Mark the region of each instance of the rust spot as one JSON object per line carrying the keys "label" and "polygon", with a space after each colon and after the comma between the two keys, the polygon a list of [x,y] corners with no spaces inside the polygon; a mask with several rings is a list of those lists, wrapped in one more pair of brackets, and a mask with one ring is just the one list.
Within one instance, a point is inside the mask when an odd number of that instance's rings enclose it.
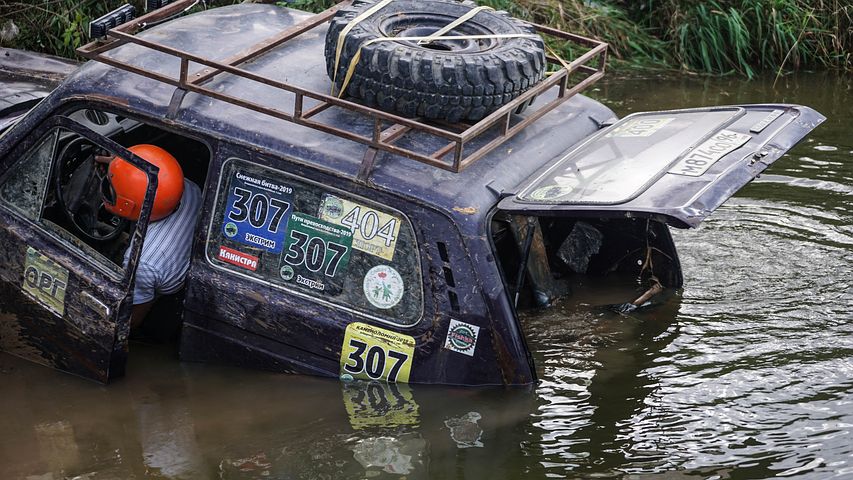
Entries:
{"label": "rust spot", "polygon": [[477,213],[478,209],[474,207],[453,207],[453,210],[459,213],[466,215],[473,215]]}

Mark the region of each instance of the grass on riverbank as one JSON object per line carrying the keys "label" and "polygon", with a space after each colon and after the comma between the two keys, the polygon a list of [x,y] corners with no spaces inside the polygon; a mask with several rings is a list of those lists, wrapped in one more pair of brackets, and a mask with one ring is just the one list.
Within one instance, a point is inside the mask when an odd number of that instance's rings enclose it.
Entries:
{"label": "grass on riverbank", "polygon": [[[518,17],[605,41],[611,45],[612,67],[618,69],[669,68],[708,73],[737,73],[750,77],[761,71],[780,71],[822,68],[853,70],[853,6],[849,0],[646,0],[640,2],[626,0],[479,0],[479,3],[505,10]],[[0,45],[40,51],[73,58],[74,50],[85,42],[88,22],[118,5],[118,0],[33,0],[29,2],[9,1],[0,3]],[[334,0],[295,0],[289,5],[318,12],[332,4]],[[553,45],[569,58],[574,53],[565,45]],[[238,3],[239,0],[208,0],[208,4]],[[142,0],[131,0],[138,12],[142,12]]]}

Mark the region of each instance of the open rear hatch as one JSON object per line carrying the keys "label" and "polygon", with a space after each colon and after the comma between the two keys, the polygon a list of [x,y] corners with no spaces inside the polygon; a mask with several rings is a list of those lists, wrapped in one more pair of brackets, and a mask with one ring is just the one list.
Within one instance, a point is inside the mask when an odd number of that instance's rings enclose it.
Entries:
{"label": "open rear hatch", "polygon": [[750,105],[639,113],[629,116],[604,129],[524,181],[514,194],[501,200],[491,225],[494,247],[514,302],[519,308],[543,306],[570,292],[577,275],[619,277],[637,290],[638,300],[648,297],[643,292],[659,291],[663,287],[681,287],[682,279],[680,266],[667,224],[681,228],[694,227],[826,119],[808,107],[789,105]]}
{"label": "open rear hatch", "polygon": [[808,107],[789,105],[749,105],[638,113],[633,114],[602,130],[523,183],[517,194],[504,199],[498,206],[499,210],[532,214],[596,216],[638,216],[655,218],[678,227],[695,227],[726,200],[784,154],[826,118]]}

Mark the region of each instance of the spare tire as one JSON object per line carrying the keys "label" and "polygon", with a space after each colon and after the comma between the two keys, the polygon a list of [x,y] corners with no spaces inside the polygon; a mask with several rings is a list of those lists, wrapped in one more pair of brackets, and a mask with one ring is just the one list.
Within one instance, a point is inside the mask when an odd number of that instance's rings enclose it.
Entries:
{"label": "spare tire", "polygon": [[[328,75],[335,83],[335,92],[345,87],[344,95],[368,106],[405,116],[444,120],[453,122],[478,120],[511,101],[543,78],[546,67],[544,44],[533,28],[501,11],[483,10],[443,36],[492,35],[533,35],[533,37],[462,40],[443,39],[422,45],[402,38],[428,36],[470,11],[474,3],[448,0],[395,0],[357,24],[347,33],[337,66],[335,60],[339,35],[348,23],[376,3],[358,2],[337,12],[330,23],[325,42],[325,57]],[[377,41],[362,47],[360,59],[348,84],[343,85],[349,65],[361,46],[371,40],[385,37],[401,38],[399,41]]]}

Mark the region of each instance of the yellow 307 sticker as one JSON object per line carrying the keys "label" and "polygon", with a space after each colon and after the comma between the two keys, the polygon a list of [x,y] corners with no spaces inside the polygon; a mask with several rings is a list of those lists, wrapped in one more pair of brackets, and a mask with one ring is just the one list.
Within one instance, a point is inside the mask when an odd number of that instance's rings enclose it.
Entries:
{"label": "yellow 307 sticker", "polygon": [[378,380],[383,379],[389,382],[408,382],[411,368],[415,342],[412,337],[362,323],[353,323],[347,326],[340,362],[342,376],[347,374],[355,378],[370,380]]}
{"label": "yellow 307 sticker", "polygon": [[400,219],[393,215],[329,194],[325,194],[322,199],[318,215],[323,220],[350,228],[353,233],[352,248],[377,256],[390,261],[392,261],[400,228]]}

